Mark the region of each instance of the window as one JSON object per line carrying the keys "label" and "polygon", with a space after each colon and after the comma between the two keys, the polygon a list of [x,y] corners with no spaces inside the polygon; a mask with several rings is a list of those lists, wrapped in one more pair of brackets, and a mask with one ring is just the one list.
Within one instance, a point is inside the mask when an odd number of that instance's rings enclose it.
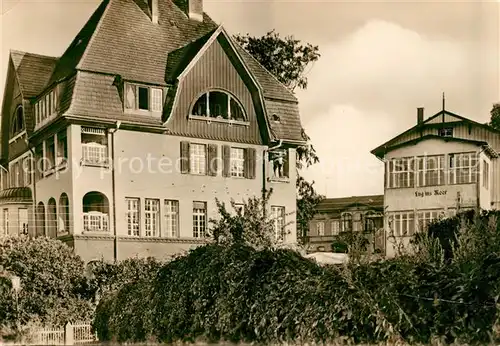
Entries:
{"label": "window", "polygon": [[[82,127],[81,132],[82,154],[82,163],[88,165],[103,166],[108,163],[108,148],[107,137],[103,129]],[[64,155],[66,150],[66,161],[67,159],[67,147],[61,147],[60,155]]]}
{"label": "window", "polygon": [[489,188],[489,163],[485,160],[483,160],[483,187],[487,189]]}
{"label": "window", "polygon": [[206,203],[204,202],[193,202],[193,238],[204,238],[206,231],[207,216]]}
{"label": "window", "polygon": [[34,106],[36,125],[43,123],[47,118],[56,114],[57,112],[57,102],[58,104],[57,94],[56,90],[53,90],[47,94],[43,96],[38,100]]}
{"label": "window", "polygon": [[283,178],[289,178],[289,151],[286,149],[282,149],[280,150],[274,150],[270,153],[269,158],[272,163],[272,171],[274,178],[278,179]]}
{"label": "window", "polygon": [[231,176],[234,177],[244,177],[245,157],[245,150],[241,148],[231,148],[230,152],[231,172]]}
{"label": "window", "polygon": [[465,184],[472,183],[476,181],[477,164],[478,163],[476,153],[460,153],[456,154],[449,154],[449,184]]}
{"label": "window", "polygon": [[190,144],[190,172],[193,174],[206,175],[206,146],[203,144]]}
{"label": "window", "polygon": [[24,130],[24,124],[23,107],[18,105],[12,119],[11,131],[11,135],[12,137],[20,133]]}
{"label": "window", "polygon": [[219,119],[241,121],[247,121],[242,107],[234,97],[228,93],[221,91],[208,91],[199,97],[191,109],[191,115],[214,118]]}
{"label": "window", "polygon": [[444,155],[434,155],[432,156],[427,156],[417,157],[417,186],[421,187],[428,186],[445,185],[444,166]]}
{"label": "window", "polygon": [[109,230],[108,225],[108,214],[103,213],[98,211],[83,212],[83,222],[85,231],[94,232],[106,232]]}
{"label": "window", "polygon": [[444,137],[453,137],[453,128],[449,128],[451,127],[447,128],[440,128],[438,131],[438,135]]}
{"label": "window", "polygon": [[324,236],[325,234],[325,229],[324,225],[325,226],[324,222],[318,222],[316,225],[317,232],[318,236]]}
{"label": "window", "polygon": [[8,235],[9,233],[9,212],[7,208],[4,208],[3,211],[3,230],[5,235]]}
{"label": "window", "polygon": [[332,235],[338,235],[340,231],[340,222],[337,220],[335,220],[331,222],[331,231]]}
{"label": "window", "polygon": [[24,186],[28,186],[31,185],[31,179],[32,169],[31,165],[32,161],[31,156],[28,156],[24,158],[22,162],[22,168],[23,174]]}
{"label": "window", "polygon": [[375,220],[373,219],[374,215],[373,212],[367,212],[364,216],[364,231],[367,232],[371,232],[375,231],[376,227],[375,224]]}
{"label": "window", "polygon": [[52,135],[46,142],[46,157],[47,165],[45,168],[46,171],[51,169],[54,168],[55,164],[55,143],[54,138]]}
{"label": "window", "polygon": [[353,230],[353,225],[352,214],[348,213],[346,213],[342,215],[342,232],[352,232]]}
{"label": "window", "polygon": [[175,200],[165,200],[165,236],[174,238],[179,236],[179,202]]}
{"label": "window", "polygon": [[127,231],[129,236],[140,236],[140,220],[139,213],[140,215],[139,202],[139,198],[126,198],[127,212]]}
{"label": "window", "polygon": [[429,225],[430,224],[435,221],[443,217],[444,215],[444,210],[429,210],[427,211],[421,211],[417,212],[417,214],[418,230],[422,232],[422,231],[426,231]]}
{"label": "window", "polygon": [[285,207],[281,206],[271,206],[271,211],[274,223],[275,240],[279,241],[283,240],[284,236],[285,216]]}
{"label": "window", "polygon": [[125,86],[125,108],[128,110],[137,110],[148,111],[157,113],[161,113],[163,109],[163,89],[155,87],[141,86],[127,83]]}
{"label": "window", "polygon": [[68,157],[67,137],[66,130],[63,130],[57,134],[57,145],[56,162],[56,166],[66,165]]}
{"label": "window", "polygon": [[160,201],[155,199],[145,199],[144,208],[145,206],[145,236],[150,237],[157,237],[159,234],[159,207]]}
{"label": "window", "polygon": [[412,236],[415,231],[415,227],[414,212],[397,212],[393,214],[393,220],[392,229],[394,233],[394,236],[398,237],[405,236]]}
{"label": "window", "polygon": [[414,187],[414,162],[413,158],[397,158],[389,161],[389,188],[399,188]]}

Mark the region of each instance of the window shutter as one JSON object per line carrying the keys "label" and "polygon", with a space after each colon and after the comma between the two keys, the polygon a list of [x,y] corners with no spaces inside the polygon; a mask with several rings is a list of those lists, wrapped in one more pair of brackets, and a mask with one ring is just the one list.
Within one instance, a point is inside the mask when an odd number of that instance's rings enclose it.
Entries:
{"label": "window shutter", "polygon": [[189,142],[183,140],[180,144],[180,153],[181,161],[180,165],[181,173],[185,174],[189,173],[190,161],[190,151],[190,147]]}
{"label": "window shutter", "polygon": [[230,175],[230,146],[226,145],[224,145],[223,148],[223,176],[225,177],[229,177]]}
{"label": "window shutter", "polygon": [[245,170],[244,174],[245,178],[251,179],[255,179],[256,154],[256,149],[254,148],[246,148],[245,151],[245,167],[244,165]]}
{"label": "window shutter", "polygon": [[216,144],[210,144],[208,145],[207,166],[207,170],[209,175],[212,176],[217,176],[218,167],[217,154],[217,150],[218,148]]}

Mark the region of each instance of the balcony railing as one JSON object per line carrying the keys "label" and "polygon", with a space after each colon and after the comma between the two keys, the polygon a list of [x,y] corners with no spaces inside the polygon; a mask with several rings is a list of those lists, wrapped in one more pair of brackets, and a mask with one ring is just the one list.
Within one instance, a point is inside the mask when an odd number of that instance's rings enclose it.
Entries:
{"label": "balcony railing", "polygon": [[86,165],[102,166],[106,166],[108,163],[108,150],[107,146],[99,143],[93,142],[88,143],[82,143],[82,163]]}
{"label": "balcony railing", "polygon": [[84,231],[89,232],[109,232],[109,215],[107,214],[95,211],[83,213],[83,227]]}

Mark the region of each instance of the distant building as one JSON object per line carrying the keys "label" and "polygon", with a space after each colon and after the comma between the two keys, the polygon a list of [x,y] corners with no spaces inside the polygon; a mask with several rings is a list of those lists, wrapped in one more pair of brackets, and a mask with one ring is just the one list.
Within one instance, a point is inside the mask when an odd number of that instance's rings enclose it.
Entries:
{"label": "distant building", "polygon": [[395,244],[401,242],[406,245],[416,232],[423,231],[431,221],[446,216],[454,215],[460,209],[498,209],[500,205],[500,162],[497,155],[500,150],[500,132],[487,125],[481,124],[445,110],[440,111],[424,121],[424,108],[418,108],[416,125],[378,147],[371,152],[385,163],[384,209],[386,213],[385,225],[387,257],[395,256]]}
{"label": "distant building", "polygon": [[60,58],[16,51],[10,53],[2,111],[1,134],[0,234],[27,234],[57,238],[69,244],[85,261],[96,259],[118,260],[133,256],[167,256],[205,242],[209,219],[217,216],[215,198],[227,203],[232,199],[238,203],[252,196],[260,196],[262,189],[273,188],[269,209],[274,221],[276,237],[286,243],[296,243],[296,176],[295,161],[296,147],[304,142],[296,97],[203,12],[203,0],[104,0]]}
{"label": "distant building", "polygon": [[369,243],[369,251],[383,252],[384,243],[383,230],[383,215],[384,195],[374,195],[372,196],[361,196],[338,198],[327,198],[321,201],[316,208],[317,213],[309,224],[309,232],[305,240],[308,252],[324,251],[328,252],[332,251],[332,245],[336,237],[342,233],[353,232],[361,232],[366,236]]}

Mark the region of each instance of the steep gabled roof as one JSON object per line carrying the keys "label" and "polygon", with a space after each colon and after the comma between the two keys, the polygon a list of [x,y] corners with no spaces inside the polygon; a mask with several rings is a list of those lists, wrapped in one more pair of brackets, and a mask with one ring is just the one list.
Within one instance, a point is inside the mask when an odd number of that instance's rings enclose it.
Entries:
{"label": "steep gabled roof", "polygon": [[318,213],[334,213],[342,211],[350,207],[355,206],[366,206],[370,207],[374,209],[383,209],[384,201],[384,195],[367,195],[365,196],[356,196],[336,198],[325,198],[317,205],[316,209]]}
{"label": "steep gabled roof", "polygon": [[[417,124],[402,133],[398,135],[381,145],[371,151],[372,154],[380,158],[382,158],[387,149],[393,146],[393,144],[403,137],[411,133],[423,130],[425,128],[430,127],[434,127],[440,124],[453,123],[464,123],[469,125],[478,127],[486,129],[494,133],[500,134],[500,132],[492,127],[486,124],[482,124],[449,111],[445,110],[442,110],[427,119],[420,124]],[[441,116],[444,121],[436,121]]]}
{"label": "steep gabled roof", "polygon": [[43,91],[49,80],[59,58],[11,50],[10,54],[14,67],[24,98],[29,98],[34,97]]}

